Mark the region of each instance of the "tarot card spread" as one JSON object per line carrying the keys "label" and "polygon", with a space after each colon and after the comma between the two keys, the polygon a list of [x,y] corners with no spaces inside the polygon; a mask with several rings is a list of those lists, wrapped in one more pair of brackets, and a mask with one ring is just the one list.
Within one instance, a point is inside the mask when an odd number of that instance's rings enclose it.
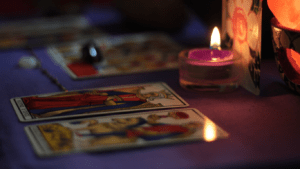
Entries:
{"label": "tarot card spread", "polygon": [[145,110],[158,109],[177,107],[185,107],[189,105],[164,83],[150,83],[146,84],[132,85],[106,88],[100,88],[76,91],[63,92],[33,96],[14,98],[10,99],[16,113],[20,121],[25,122],[42,120],[63,118],[94,115],[101,114],[106,114]]}
{"label": "tarot card spread", "polygon": [[25,131],[31,142],[37,155],[43,157],[79,152],[94,151],[98,152],[112,150],[132,148],[175,143],[191,141],[200,141],[200,140],[209,142],[214,140],[228,137],[228,133],[223,130],[197,110],[195,109],[176,109],[178,110],[159,111],[122,115],[106,117],[99,117],[91,119],[81,119],[34,125],[25,127]]}
{"label": "tarot card spread", "polygon": [[91,64],[83,62],[81,58],[81,49],[82,45],[86,41],[80,41],[73,43],[48,47],[48,52],[51,57],[58,64],[74,79],[78,79],[118,75],[146,72],[169,69],[173,69],[178,67],[177,58],[178,53],[182,48],[163,33],[149,33],[147,34],[139,34],[100,38],[94,40],[101,50],[104,58],[103,62],[96,64]]}

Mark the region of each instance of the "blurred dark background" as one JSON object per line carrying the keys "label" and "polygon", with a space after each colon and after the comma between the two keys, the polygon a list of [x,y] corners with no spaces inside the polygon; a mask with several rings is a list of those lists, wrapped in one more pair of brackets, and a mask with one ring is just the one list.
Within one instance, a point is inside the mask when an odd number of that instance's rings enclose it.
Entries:
{"label": "blurred dark background", "polygon": [[[38,17],[52,17],[64,15],[69,15],[85,13],[92,8],[93,9],[101,10],[110,7],[115,7],[122,15],[124,20],[121,27],[119,26],[108,26],[103,29],[113,32],[124,32],[129,31],[133,32],[143,30],[159,30],[169,32],[175,32],[180,30],[186,22],[189,12],[191,12],[197,16],[206,26],[207,30],[212,30],[215,25],[221,28],[222,2],[221,0],[200,1],[201,0],[120,0],[45,0],[41,1],[35,0],[16,0],[14,1],[3,1],[0,7],[0,19],[2,23],[9,20],[22,19]],[[272,14],[268,8],[266,1],[263,1],[263,12],[262,35],[262,59],[273,59],[273,53],[270,28],[270,19],[272,18]],[[210,35],[205,37],[204,42],[198,45],[203,45],[209,42]]]}
{"label": "blurred dark background", "polygon": [[[215,25],[221,28],[222,17],[222,0],[211,0],[207,1],[193,0],[185,0],[185,4],[187,4],[197,15],[208,27],[209,30],[212,30]],[[262,35],[262,59],[273,59],[274,55],[271,37],[271,30],[270,21],[273,16],[273,15],[268,7],[267,2],[267,0],[263,0],[263,4]]]}

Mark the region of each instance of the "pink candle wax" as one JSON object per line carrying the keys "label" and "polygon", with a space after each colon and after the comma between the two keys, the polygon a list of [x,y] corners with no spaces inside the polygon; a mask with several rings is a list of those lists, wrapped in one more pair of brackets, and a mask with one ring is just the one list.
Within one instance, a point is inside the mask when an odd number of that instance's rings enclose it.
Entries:
{"label": "pink candle wax", "polygon": [[208,90],[210,91],[214,90],[218,91],[222,89],[223,91],[224,86],[228,86],[230,88],[237,88],[241,72],[241,59],[234,56],[233,52],[226,50],[213,50],[206,48],[197,48],[189,50],[185,50],[179,53],[179,77],[180,85],[185,88],[189,89],[193,88],[200,91]]}
{"label": "pink candle wax", "polygon": [[190,50],[188,54],[188,58],[193,60],[188,61],[192,64],[202,66],[222,66],[229,65],[233,63],[233,61],[231,61],[233,58],[233,54],[231,51],[225,50],[214,50],[202,48],[198,49],[196,49]]}
{"label": "pink candle wax", "polygon": [[212,34],[211,39],[211,43],[210,45],[212,49],[204,48],[197,48],[189,50],[185,50],[179,53],[179,80],[180,84],[183,88],[195,90],[200,91],[229,91],[238,87],[241,68],[239,63],[240,59],[235,57],[232,51],[226,50],[220,50],[220,34],[216,26]]}

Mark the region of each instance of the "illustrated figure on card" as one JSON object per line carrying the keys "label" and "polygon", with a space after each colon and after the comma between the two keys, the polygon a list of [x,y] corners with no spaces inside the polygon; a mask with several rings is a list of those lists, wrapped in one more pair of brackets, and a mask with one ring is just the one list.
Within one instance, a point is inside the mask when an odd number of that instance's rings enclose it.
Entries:
{"label": "illustrated figure on card", "polygon": [[[140,138],[145,141],[150,141],[166,139],[171,138],[187,137],[194,133],[204,125],[197,121],[179,122],[181,120],[188,119],[189,115],[183,112],[177,112],[180,114],[184,114],[184,118],[174,118],[174,116],[168,116],[173,113],[170,112],[168,115],[158,115],[154,114],[150,115],[146,118],[141,117],[121,118],[112,119],[112,121],[108,122],[100,122],[94,119],[71,122],[70,127],[66,127],[62,128],[62,126],[57,124],[47,125],[43,125],[39,127],[41,132],[45,135],[50,134],[53,136],[47,138],[53,149],[60,147],[61,150],[64,147],[68,148],[75,147],[92,147],[101,145],[120,144],[138,142]],[[152,118],[149,116],[155,116],[165,118],[175,119],[179,120],[177,123],[160,123],[158,119],[154,121],[153,120],[147,121]],[[70,134],[68,140],[62,133],[67,133],[72,132],[72,139]],[[83,126],[85,127],[74,128],[74,126]],[[173,114],[177,114],[174,111]]]}
{"label": "illustrated figure on card", "polygon": [[179,124],[181,125],[169,124],[164,124],[149,126],[143,126],[119,131],[115,131],[107,133],[86,134],[80,135],[78,136],[83,137],[89,136],[87,137],[92,137],[94,138],[89,141],[91,146],[107,144],[123,143],[128,142],[137,142],[138,139],[142,139],[146,141],[158,140],[176,137],[186,137],[194,133],[201,125],[200,123],[196,122],[188,122],[190,123]]}
{"label": "illustrated figure on card", "polygon": [[104,91],[100,90],[69,92],[64,93],[45,97],[41,97],[35,96],[22,98],[23,101],[26,107],[33,116],[40,117],[48,117],[62,115],[71,115],[91,112],[92,111],[99,111],[115,109],[131,108],[144,107],[158,107],[163,105],[158,104],[154,104],[150,102],[156,99],[166,98],[171,99],[169,94],[164,90],[156,92],[142,93],[140,92],[145,88],[141,87],[133,87],[135,88],[130,88],[111,90]]}
{"label": "illustrated figure on card", "polygon": [[120,86],[101,88],[83,90],[63,92],[29,96],[13,98],[10,100],[17,115],[20,121],[36,121],[40,120],[64,118],[75,116],[89,116],[99,114],[108,114],[142,110],[161,109],[175,107],[185,107],[189,105],[166,84],[161,82],[156,83],[138,84],[134,85]]}
{"label": "illustrated figure on card", "polygon": [[222,29],[222,39],[229,48],[232,48],[235,54],[236,54],[243,58],[244,77],[241,83],[242,86],[253,93],[258,95],[260,91],[259,89],[260,79],[260,73],[261,51],[261,35],[262,13],[262,0],[223,0]]}

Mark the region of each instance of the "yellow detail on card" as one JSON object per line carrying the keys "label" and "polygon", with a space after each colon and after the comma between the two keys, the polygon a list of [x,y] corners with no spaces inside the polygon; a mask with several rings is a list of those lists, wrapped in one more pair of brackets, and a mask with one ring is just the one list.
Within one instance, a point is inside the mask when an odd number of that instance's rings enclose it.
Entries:
{"label": "yellow detail on card", "polygon": [[67,151],[71,150],[73,146],[72,141],[72,131],[65,127],[59,124],[47,124],[49,125],[44,125],[38,126],[40,130],[44,137],[47,141],[53,151]]}

